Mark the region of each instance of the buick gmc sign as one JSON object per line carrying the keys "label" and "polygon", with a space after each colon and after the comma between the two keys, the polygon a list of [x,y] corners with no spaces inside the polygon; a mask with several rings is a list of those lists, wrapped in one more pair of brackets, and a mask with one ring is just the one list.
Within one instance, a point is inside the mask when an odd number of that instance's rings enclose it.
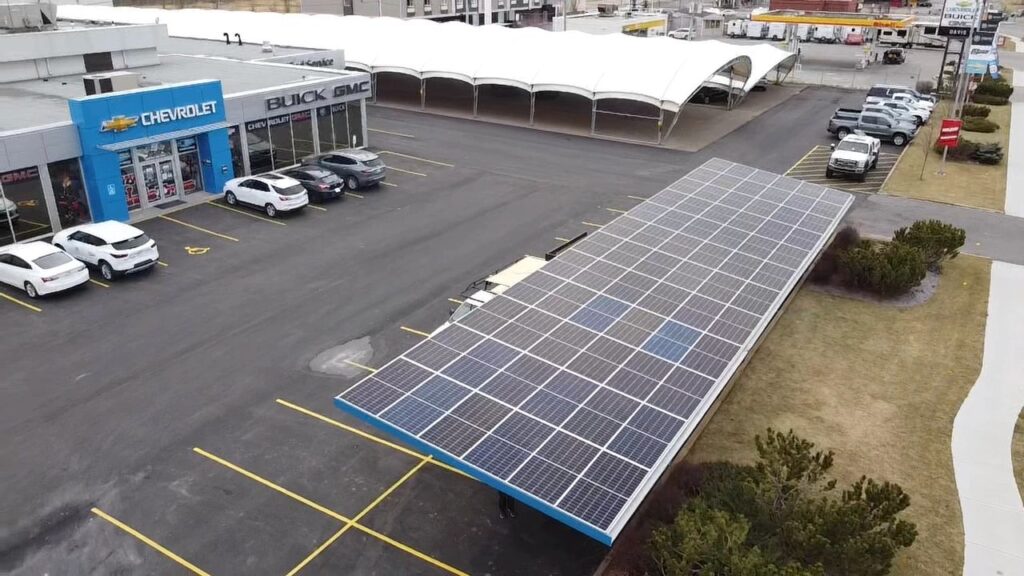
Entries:
{"label": "buick gmc sign", "polygon": [[313,88],[301,91],[266,98],[266,110],[270,111],[286,109],[298,106],[311,105],[321,102],[370,93],[370,79],[336,85],[332,87]]}

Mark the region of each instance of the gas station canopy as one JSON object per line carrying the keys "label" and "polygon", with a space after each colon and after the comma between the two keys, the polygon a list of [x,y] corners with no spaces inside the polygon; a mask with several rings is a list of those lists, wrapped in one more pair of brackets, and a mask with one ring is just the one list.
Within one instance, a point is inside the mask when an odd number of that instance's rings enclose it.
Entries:
{"label": "gas station canopy", "polygon": [[809,12],[790,10],[775,10],[751,16],[753,21],[775,23],[844,26],[872,28],[895,29],[909,28],[914,23],[914,16],[903,14],[880,14],[858,13],[824,12]]}

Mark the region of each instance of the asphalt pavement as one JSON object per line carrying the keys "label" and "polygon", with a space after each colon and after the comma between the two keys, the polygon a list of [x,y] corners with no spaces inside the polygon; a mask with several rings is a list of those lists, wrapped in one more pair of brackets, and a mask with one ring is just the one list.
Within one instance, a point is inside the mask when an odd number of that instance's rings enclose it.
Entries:
{"label": "asphalt pavement", "polygon": [[[715,155],[782,174],[816,145],[830,143],[824,127],[834,107],[862,99],[862,93],[810,88],[696,154],[375,107],[368,112],[373,147],[400,153],[384,159],[394,167],[386,187],[358,192],[343,201],[271,222],[211,204],[198,206],[140,225],[159,241],[166,265],[145,275],[39,302],[40,313],[0,299],[0,358],[4,359],[0,454],[5,488],[0,495],[0,572],[31,574],[115,573],[164,574],[177,569],[171,554],[211,574],[344,571],[351,574],[408,573],[591,574],[606,548],[529,509],[513,521],[498,521],[494,491],[394,446],[332,407],[331,398],[356,381],[357,375],[328,375],[310,370],[310,361],[325,350],[354,341],[364,342],[360,363],[372,369],[399,354],[443,321],[463,286],[524,254],[542,254],[565,239],[604,223]],[[976,253],[1022,262],[1024,220],[899,198],[860,195],[850,218],[871,233],[935,215],[964,226]]]}

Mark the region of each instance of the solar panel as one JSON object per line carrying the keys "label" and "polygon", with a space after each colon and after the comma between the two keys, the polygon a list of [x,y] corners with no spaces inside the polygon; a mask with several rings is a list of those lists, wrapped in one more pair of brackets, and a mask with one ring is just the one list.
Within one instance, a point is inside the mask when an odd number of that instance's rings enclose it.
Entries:
{"label": "solar panel", "polygon": [[714,158],[565,251],[514,286],[337,396],[335,404],[492,486],[607,544],[612,542],[708,410],[792,290],[834,232],[852,202],[852,195]]}

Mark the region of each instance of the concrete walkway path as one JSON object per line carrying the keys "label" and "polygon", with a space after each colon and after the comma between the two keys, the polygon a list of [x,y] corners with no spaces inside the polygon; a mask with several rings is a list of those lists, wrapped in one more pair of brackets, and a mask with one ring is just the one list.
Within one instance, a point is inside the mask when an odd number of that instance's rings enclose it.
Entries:
{"label": "concrete walkway path", "polygon": [[1024,505],[1014,479],[1011,458],[1011,444],[1015,423],[1024,405],[1024,266],[998,262],[993,262],[982,368],[977,381],[962,405],[953,423],[952,453],[955,476],[959,493],[965,533],[965,576],[1024,576]]}

